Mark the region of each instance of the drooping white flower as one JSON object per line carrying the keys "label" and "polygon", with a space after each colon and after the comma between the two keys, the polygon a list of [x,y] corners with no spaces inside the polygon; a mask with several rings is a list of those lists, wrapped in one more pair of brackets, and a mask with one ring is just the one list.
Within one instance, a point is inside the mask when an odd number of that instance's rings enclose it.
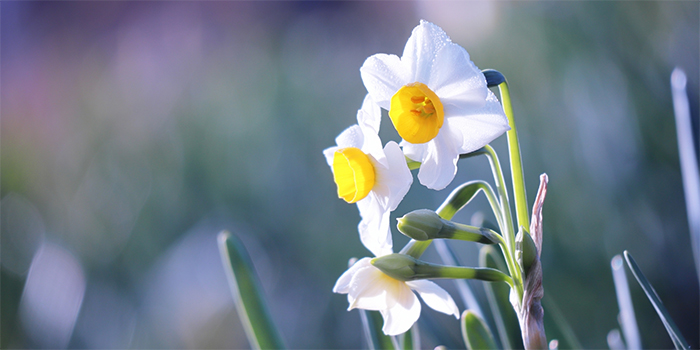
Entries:
{"label": "drooping white flower", "polygon": [[390,141],[383,148],[378,134],[381,118],[381,111],[368,94],[357,114],[358,124],[352,126],[342,132],[336,139],[337,146],[331,147],[323,151],[329,166],[333,172],[334,179],[338,187],[338,196],[350,203],[356,203],[362,219],[358,227],[362,243],[375,255],[381,256],[392,252],[392,242],[390,228],[390,212],[395,210],[409,189],[413,179],[402,151],[396,142]]}
{"label": "drooping white flower", "polygon": [[356,308],[361,309],[379,311],[384,318],[383,332],[388,335],[397,335],[406,332],[418,320],[421,310],[421,305],[413,291],[417,292],[428,306],[437,311],[459,318],[459,310],[450,295],[443,289],[433,282],[426,280],[420,280],[404,282],[390,277],[371,264],[372,258],[366,257],[358,261],[340,276],[333,289],[334,293],[348,294],[349,310]]}
{"label": "drooping white flower", "polygon": [[379,106],[388,110],[393,123],[402,139],[401,145],[406,156],[422,163],[418,175],[421,184],[435,190],[443,189],[451,182],[457,171],[456,163],[460,154],[472,152],[484,146],[509,129],[508,123],[503,110],[496,97],[487,87],[485,77],[470,59],[465,49],[454,43],[440,27],[426,21],[421,21],[407,41],[402,57],[385,54],[377,54],[368,58],[360,69],[363,82],[369,93]]}

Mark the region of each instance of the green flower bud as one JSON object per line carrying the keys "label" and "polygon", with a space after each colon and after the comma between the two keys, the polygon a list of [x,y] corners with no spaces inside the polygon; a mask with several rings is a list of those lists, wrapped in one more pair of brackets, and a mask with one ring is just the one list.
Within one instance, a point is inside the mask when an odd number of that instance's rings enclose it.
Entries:
{"label": "green flower bud", "polygon": [[403,281],[408,281],[416,279],[416,267],[419,262],[417,259],[407,255],[394,253],[394,254],[387,255],[380,257],[371,260],[371,264],[392,278]]}
{"label": "green flower bud", "polygon": [[410,238],[420,241],[423,241],[436,238],[439,234],[444,225],[443,220],[433,211],[425,209],[420,209],[409,213],[402,217],[397,219],[398,222],[397,227],[399,231]]}
{"label": "green flower bud", "polygon": [[477,242],[487,244],[494,244],[500,241],[497,233],[489,229],[476,227],[462,224],[443,219],[433,211],[425,209],[420,209],[407,214],[403,217],[398,219],[397,227],[400,232],[409,237],[415,240],[420,241],[435,239],[452,239]]}
{"label": "green flower bud", "polygon": [[539,259],[537,248],[532,238],[528,232],[521,226],[519,231],[516,237],[516,258],[523,269],[526,277],[530,269],[537,259]]}
{"label": "green flower bud", "polygon": [[483,73],[486,79],[488,87],[492,87],[497,86],[506,81],[505,76],[504,78],[503,74],[496,70],[492,69],[484,69],[486,70],[482,70],[482,75]]}

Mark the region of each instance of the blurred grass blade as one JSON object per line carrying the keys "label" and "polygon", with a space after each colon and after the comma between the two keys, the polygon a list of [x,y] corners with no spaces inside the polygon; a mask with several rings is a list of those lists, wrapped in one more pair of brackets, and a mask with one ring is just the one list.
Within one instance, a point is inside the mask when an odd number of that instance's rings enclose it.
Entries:
{"label": "blurred grass blade", "polygon": [[611,266],[614,284],[620,312],[620,322],[624,337],[627,344],[627,349],[632,350],[638,350],[642,348],[641,341],[628,284],[627,278],[623,264],[623,258],[619,255],[615,255],[611,261]]}
{"label": "blurred grass blade", "polygon": [[578,339],[569,323],[564,315],[561,311],[554,299],[553,300],[550,294],[541,300],[548,315],[552,316],[552,318],[563,338],[559,338],[565,342],[564,346],[560,346],[560,348],[583,349],[583,347]]}
{"label": "blurred grass blade", "polygon": [[401,349],[406,350],[416,350],[420,349],[420,341],[418,333],[418,322],[415,322],[409,330],[402,335],[400,335],[400,339],[399,344]]}
{"label": "blurred grass blade", "polygon": [[406,349],[418,350],[421,349],[421,344],[420,333],[418,325],[418,322],[415,322],[410,331],[411,343],[411,347],[406,347]]}
{"label": "blurred grass blade", "polygon": [[374,331],[373,330],[374,326],[367,311],[362,309],[359,309],[361,320],[363,326],[363,330],[367,344],[369,350],[374,350],[379,349],[378,342]]}
{"label": "blurred grass blade", "polygon": [[[473,311],[479,316],[483,318],[484,315],[478,302],[472,290],[464,279],[453,279],[462,300],[467,308]],[[445,240],[435,240],[433,243],[444,264],[451,266],[461,266],[458,261],[454,253]]]}
{"label": "blurred grass blade", "polygon": [[[510,289],[507,285],[498,283],[484,283],[483,285],[491,311],[492,317],[495,324],[501,347],[505,349],[522,348],[522,339],[520,336],[519,324],[514,310],[509,301],[509,295]],[[479,265],[483,267],[488,267],[498,269],[502,271],[507,271],[505,263],[497,250],[492,246],[482,246],[480,250],[479,259]]]}
{"label": "blurred grass blade", "polygon": [[624,251],[625,258],[629,267],[655,309],[674,343],[675,349],[686,349],[690,348],[687,342],[683,337],[676,325],[652,286],[642,272],[631,255],[626,251]]}
{"label": "blurred grass blade", "polygon": [[218,236],[218,243],[222,260],[229,282],[238,314],[244,327],[246,334],[252,348],[257,349],[280,349],[284,347],[277,330],[273,323],[266,306],[258,278],[255,272],[249,256],[241,242],[227,231],[222,231]]}
{"label": "blurred grass blade", "polygon": [[379,311],[370,311],[360,310],[360,312],[365,313],[367,317],[368,322],[368,326],[376,349],[384,349],[399,350],[395,346],[392,337],[385,335],[383,331],[382,332],[383,319]]}
{"label": "blurred grass blade", "polygon": [[475,313],[470,310],[465,310],[461,317],[461,327],[463,339],[467,349],[497,349],[493,336],[485,321]]}
{"label": "blurred grass blade", "polygon": [[612,329],[608,334],[606,338],[608,346],[611,350],[627,350],[626,346],[623,341],[620,332],[616,329]]}
{"label": "blurred grass blade", "polygon": [[693,139],[692,125],[690,109],[686,88],[687,78],[682,69],[675,68],[671,75],[671,83],[674,108],[680,161],[690,234],[693,254],[695,259],[696,270],[700,281],[700,172],[697,159],[696,149]]}

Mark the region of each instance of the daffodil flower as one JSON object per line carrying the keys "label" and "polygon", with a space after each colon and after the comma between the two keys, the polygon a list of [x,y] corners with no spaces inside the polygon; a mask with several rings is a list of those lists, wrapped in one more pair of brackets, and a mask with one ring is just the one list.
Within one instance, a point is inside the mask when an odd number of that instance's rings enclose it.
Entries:
{"label": "daffodil flower", "polygon": [[390,212],[395,210],[409,189],[413,179],[401,149],[396,142],[390,141],[383,148],[378,134],[381,118],[381,111],[368,94],[357,114],[358,124],[352,126],[342,132],[336,139],[337,146],[329,148],[323,151],[329,166],[331,167],[338,190],[338,196],[348,202],[357,204],[362,219],[358,227],[362,243],[375,255],[381,256],[392,252],[392,243],[390,227]]}
{"label": "daffodil flower", "polygon": [[453,42],[441,28],[426,21],[422,21],[413,31],[405,46],[402,57],[386,54],[376,54],[366,60],[360,70],[363,83],[374,100],[379,106],[389,111],[389,115],[402,140],[401,145],[407,157],[422,163],[418,175],[421,184],[435,190],[443,189],[451,182],[457,171],[457,161],[460,154],[472,152],[484,146],[509,129],[508,123],[503,110],[496,97],[488,88],[484,76],[470,59],[466,50]]}
{"label": "daffodil flower", "polygon": [[388,335],[397,335],[406,332],[418,320],[421,310],[420,302],[413,291],[417,292],[428,306],[437,311],[459,318],[459,311],[454,301],[448,293],[436,284],[427,280],[403,281],[397,280],[385,274],[371,264],[372,258],[366,257],[358,261],[340,276],[333,289],[334,293],[348,294],[349,310],[356,308],[361,309],[379,311],[384,318],[383,332]]}

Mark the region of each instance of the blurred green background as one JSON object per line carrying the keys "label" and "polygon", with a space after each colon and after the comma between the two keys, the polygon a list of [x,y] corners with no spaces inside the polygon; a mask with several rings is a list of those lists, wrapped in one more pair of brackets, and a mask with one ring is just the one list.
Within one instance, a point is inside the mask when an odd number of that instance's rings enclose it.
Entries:
{"label": "blurred green background", "polygon": [[[412,28],[423,18],[437,24],[469,52],[477,67],[499,69],[510,82],[531,204],[540,173],[547,172],[551,181],[544,209],[544,298],[554,298],[586,348],[606,348],[606,333],[617,326],[617,304],[610,269],[610,258],[626,249],[633,254],[694,349],[699,346],[698,283],[691,252],[669,84],[670,71],[677,65],[687,72],[697,137],[700,3],[693,1],[595,2],[422,1],[409,2],[1,2],[0,9],[2,257],[1,348],[242,348],[249,347],[234,309],[216,247],[215,234],[226,228],[242,239],[252,256],[278,327],[290,348],[363,348],[358,311],[346,312],[347,299],[330,291],[350,258],[369,255],[357,238],[358,209],[337,199],[331,173],[321,153],[354,119],[365,93],[358,69],[375,52],[400,54]],[[439,193],[414,185],[393,216],[421,208],[436,208],[455,186],[478,177],[492,181],[485,158],[462,160],[454,183]],[[634,280],[629,280],[644,348],[673,347],[652,307]],[[421,325],[439,324],[447,338],[424,337],[423,346],[460,346],[455,320],[424,307]],[[455,217],[464,223],[489,207],[481,197]],[[453,244],[465,264],[477,263],[474,244]],[[384,141],[398,138],[385,115],[381,134]],[[506,167],[505,137],[493,141]],[[408,240],[394,231],[395,250]],[[471,283],[477,294],[483,293],[481,283]],[[438,261],[431,247],[425,259]],[[455,296],[453,284],[440,281]],[[549,338],[561,336],[548,327]]]}

